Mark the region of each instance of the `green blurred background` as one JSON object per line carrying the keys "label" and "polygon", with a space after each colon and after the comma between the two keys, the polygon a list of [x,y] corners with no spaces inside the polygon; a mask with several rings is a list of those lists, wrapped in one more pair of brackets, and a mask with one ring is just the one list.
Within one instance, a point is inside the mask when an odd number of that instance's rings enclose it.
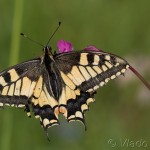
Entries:
{"label": "green blurred background", "polygon": [[[58,24],[58,21],[62,21],[61,27],[49,44],[56,50],[56,44],[59,39],[67,40],[73,43],[75,49],[82,49],[88,45],[93,45],[104,50],[121,56],[126,59],[150,82],[150,1],[148,0],[62,0],[31,0],[0,0],[0,71],[11,65],[42,55],[42,48],[35,44],[20,36],[19,33],[23,32],[28,35],[33,39],[43,44],[45,44],[52,33]],[[68,124],[64,118],[60,115],[61,126],[56,126],[49,129],[49,134],[51,142],[47,141],[45,134],[39,124],[39,120],[32,118],[27,118],[25,113],[21,110],[15,108],[5,107],[5,109],[0,111],[0,150],[59,150],[57,149],[66,150],[109,150],[113,149],[117,150],[124,149],[150,149],[150,96],[149,92],[143,84],[129,71],[124,76],[108,83],[108,85],[98,90],[96,97],[96,103],[91,104],[90,111],[86,112],[87,131],[85,132],[83,127],[79,122],[75,122]]]}

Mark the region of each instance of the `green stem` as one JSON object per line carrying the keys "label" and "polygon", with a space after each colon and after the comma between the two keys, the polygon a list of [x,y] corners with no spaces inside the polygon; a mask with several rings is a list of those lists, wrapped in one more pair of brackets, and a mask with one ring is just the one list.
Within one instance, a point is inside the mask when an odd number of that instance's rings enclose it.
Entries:
{"label": "green stem", "polygon": [[[21,30],[22,17],[23,11],[23,0],[15,0],[14,11],[13,21],[12,26],[12,35],[11,40],[10,51],[9,66],[12,65],[16,64],[18,62],[19,52],[20,42],[20,38],[19,34]],[[10,150],[11,148],[12,131],[13,121],[13,116],[11,112],[10,111],[6,111],[4,114],[3,119],[1,122],[3,123],[3,127],[1,135],[2,136],[1,141],[1,150]]]}

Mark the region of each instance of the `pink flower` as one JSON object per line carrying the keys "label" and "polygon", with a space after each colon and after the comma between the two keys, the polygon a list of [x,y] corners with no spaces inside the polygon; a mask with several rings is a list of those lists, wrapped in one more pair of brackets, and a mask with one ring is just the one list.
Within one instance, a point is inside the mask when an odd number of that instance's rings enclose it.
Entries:
{"label": "pink flower", "polygon": [[57,45],[59,52],[60,53],[69,52],[73,50],[73,47],[71,43],[67,41],[61,40],[59,41],[58,41]]}
{"label": "pink flower", "polygon": [[85,50],[98,51],[104,52],[100,49],[99,49],[92,45],[89,45],[91,46],[87,46],[87,47],[83,49]]}
{"label": "pink flower", "polygon": [[[59,40],[57,43],[57,48],[58,46],[59,53],[63,53],[73,51],[73,47],[71,43],[67,41],[63,40]],[[88,46],[82,50],[86,50],[89,51],[87,50],[92,51],[97,51],[104,52],[100,49],[99,49],[92,45]]]}

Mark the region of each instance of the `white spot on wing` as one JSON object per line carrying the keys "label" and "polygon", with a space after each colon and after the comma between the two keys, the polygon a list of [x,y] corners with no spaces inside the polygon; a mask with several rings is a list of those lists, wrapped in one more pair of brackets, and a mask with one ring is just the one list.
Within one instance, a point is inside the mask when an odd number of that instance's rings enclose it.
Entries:
{"label": "white spot on wing", "polygon": [[75,117],[75,115],[70,115],[72,116],[68,117],[68,120],[76,118]]}
{"label": "white spot on wing", "polygon": [[7,85],[7,84],[2,76],[0,76],[0,84],[3,86]]}
{"label": "white spot on wing", "polygon": [[67,74],[66,76],[61,70],[60,74],[61,72],[61,78],[62,76],[63,80],[67,86],[68,85],[71,89],[75,89],[76,86],[75,85],[71,80],[68,76],[67,78]]}
{"label": "white spot on wing", "polygon": [[117,72],[116,75],[117,76],[121,75],[121,72]]}
{"label": "white spot on wing", "polygon": [[94,56],[94,60],[93,65],[98,65],[99,64],[99,60],[100,60],[99,56],[95,54]]}
{"label": "white spot on wing", "polygon": [[8,86],[5,86],[3,90],[2,89],[2,94],[0,95],[7,95],[8,90]]}
{"label": "white spot on wing", "polygon": [[109,69],[113,67],[112,66],[109,62],[105,61],[105,64]]}
{"label": "white spot on wing", "polygon": [[16,71],[14,70],[16,69],[12,69],[8,71],[10,73],[11,81],[12,82],[16,81],[19,77]]}
{"label": "white spot on wing", "polygon": [[91,92],[95,91],[91,88],[92,89],[88,89],[87,92]]}
{"label": "white spot on wing", "polygon": [[92,89],[96,90],[100,87],[97,85]]}
{"label": "white spot on wing", "polygon": [[31,84],[30,89],[28,95],[28,97],[32,97],[30,96],[33,95],[33,92],[35,88],[36,84],[36,82],[34,80]]}
{"label": "white spot on wing", "polygon": [[101,81],[103,82],[100,82],[100,86],[104,86],[105,82]]}
{"label": "white spot on wing", "polygon": [[18,80],[16,83],[14,94],[14,95],[19,96],[20,96],[20,90],[21,84],[21,80]]}
{"label": "white spot on wing", "polygon": [[109,69],[104,65],[102,65],[102,67],[103,71],[105,71]]}
{"label": "white spot on wing", "polygon": [[21,95],[24,95],[28,97],[31,84],[31,80],[27,77],[24,77],[22,80],[22,86],[21,91]]}
{"label": "white spot on wing", "polygon": [[47,90],[46,86],[44,84],[44,91],[46,95],[47,99],[47,100],[52,108],[54,108],[57,104],[58,106],[58,102],[51,96],[50,95]]}
{"label": "white spot on wing", "polygon": [[105,80],[106,84],[110,79],[111,78],[106,78]]}
{"label": "white spot on wing", "polygon": [[124,73],[125,73],[126,69],[122,69],[121,72]]}
{"label": "white spot on wing", "polygon": [[3,107],[3,103],[0,103],[0,107]]}
{"label": "white spot on wing", "polygon": [[126,69],[130,68],[129,67],[129,65],[126,65]]}
{"label": "white spot on wing", "polygon": [[113,75],[109,78],[114,79],[117,77],[114,75]]}
{"label": "white spot on wing", "polygon": [[77,86],[81,84],[76,80],[72,74],[68,73],[67,75]]}
{"label": "white spot on wing", "polygon": [[120,65],[118,62],[114,65],[116,67]]}
{"label": "white spot on wing", "polygon": [[102,70],[97,66],[93,66],[93,68],[98,74],[102,73]]}
{"label": "white spot on wing", "polygon": [[83,116],[81,112],[79,111],[78,110],[75,114],[76,117],[83,118]]}
{"label": "white spot on wing", "polygon": [[49,103],[44,91],[42,91],[39,98],[38,99],[40,108],[41,107],[43,107],[45,105],[49,105]]}
{"label": "white spot on wing", "polygon": [[66,105],[66,92],[65,88],[62,88],[62,92],[60,97],[59,100],[59,105],[64,104],[62,105]]}
{"label": "white spot on wing", "polygon": [[40,96],[43,84],[43,78],[40,76],[38,80],[34,91],[34,95],[35,97],[39,97]]}
{"label": "white spot on wing", "polygon": [[88,106],[85,104],[84,103],[81,107],[82,112],[86,110],[88,110]]}
{"label": "white spot on wing", "polygon": [[73,66],[71,72],[71,73],[79,84],[80,84],[85,81],[84,77],[82,75],[77,67],[78,66]]}
{"label": "white spot on wing", "polygon": [[14,83],[11,85],[10,86],[8,94],[9,96],[13,96],[14,90]]}
{"label": "white spot on wing", "polygon": [[22,104],[21,105],[20,103],[17,107],[22,108],[26,106]]}
{"label": "white spot on wing", "polygon": [[110,60],[110,56],[108,54],[107,56],[106,54],[105,59],[109,61]]}
{"label": "white spot on wing", "polygon": [[91,67],[87,66],[86,68],[91,76],[93,77],[97,76],[97,74]]}
{"label": "white spot on wing", "polygon": [[86,80],[87,81],[91,78],[90,74],[89,74],[85,68],[86,67],[80,66],[79,67],[80,71]]}
{"label": "white spot on wing", "polygon": [[79,64],[82,65],[88,65],[88,62],[87,57],[88,53],[81,53],[80,58],[80,60]]}
{"label": "white spot on wing", "polygon": [[46,117],[43,121],[44,128],[45,127],[48,125],[49,125],[50,122],[49,121]]}
{"label": "white spot on wing", "polygon": [[94,99],[92,98],[88,98],[87,101],[87,105],[92,102],[94,102]]}

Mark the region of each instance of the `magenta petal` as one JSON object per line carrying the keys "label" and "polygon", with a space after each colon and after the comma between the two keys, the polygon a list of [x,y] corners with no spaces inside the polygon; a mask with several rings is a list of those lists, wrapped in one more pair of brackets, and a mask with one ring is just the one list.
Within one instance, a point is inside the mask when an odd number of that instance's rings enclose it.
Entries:
{"label": "magenta petal", "polygon": [[92,45],[89,45],[91,46],[87,46],[87,47],[83,49],[85,50],[98,51],[104,52],[100,49],[99,49]]}
{"label": "magenta petal", "polygon": [[61,40],[60,39],[57,43],[57,46],[60,53],[69,52],[73,50],[73,47],[71,43],[67,41]]}

